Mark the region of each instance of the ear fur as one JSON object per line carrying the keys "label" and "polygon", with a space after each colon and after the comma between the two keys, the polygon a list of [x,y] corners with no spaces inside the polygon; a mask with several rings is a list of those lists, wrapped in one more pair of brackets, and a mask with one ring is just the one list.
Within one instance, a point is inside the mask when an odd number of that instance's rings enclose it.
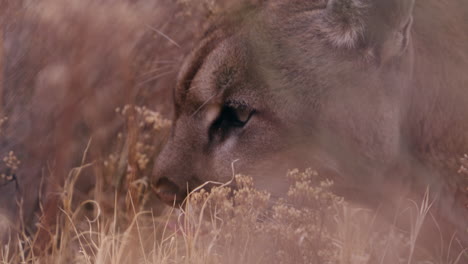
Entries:
{"label": "ear fur", "polygon": [[340,48],[352,48],[356,47],[359,41],[363,36],[366,27],[364,18],[368,8],[364,1],[360,0],[329,0],[325,12],[321,26],[321,30],[333,46]]}
{"label": "ear fur", "polygon": [[394,57],[402,54],[407,47],[409,42],[412,22],[412,13],[415,0],[329,0],[320,25],[320,30],[331,44],[338,48],[345,48],[350,49],[359,47],[363,48],[372,54],[379,62],[384,63]]}

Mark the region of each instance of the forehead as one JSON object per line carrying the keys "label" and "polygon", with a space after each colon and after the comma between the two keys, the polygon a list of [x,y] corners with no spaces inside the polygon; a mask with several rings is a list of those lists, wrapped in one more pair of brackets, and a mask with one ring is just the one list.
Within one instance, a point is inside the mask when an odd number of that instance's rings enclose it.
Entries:
{"label": "forehead", "polygon": [[245,79],[245,74],[248,63],[248,59],[246,55],[246,42],[241,33],[219,39],[209,40],[202,44],[187,60],[179,76],[178,83],[176,87],[175,94],[176,108],[197,107],[201,104],[215,103],[222,99],[222,95],[231,88],[239,87],[241,81]]}
{"label": "forehead", "polygon": [[[311,17],[310,13],[291,16],[287,16],[280,10],[271,7],[257,13],[252,13],[252,18],[236,21],[236,25],[223,25],[212,31],[202,40],[200,44],[188,58],[180,72],[175,92],[176,117],[180,112],[200,111],[205,106],[213,104],[221,104],[225,98],[226,93],[249,94],[249,99],[260,92],[264,93],[272,91],[290,96],[300,85],[319,86],[330,74],[335,67],[334,62],[343,54],[330,51],[323,43],[311,28]],[[341,62],[342,67],[347,66]],[[313,17],[318,17],[314,12]]]}

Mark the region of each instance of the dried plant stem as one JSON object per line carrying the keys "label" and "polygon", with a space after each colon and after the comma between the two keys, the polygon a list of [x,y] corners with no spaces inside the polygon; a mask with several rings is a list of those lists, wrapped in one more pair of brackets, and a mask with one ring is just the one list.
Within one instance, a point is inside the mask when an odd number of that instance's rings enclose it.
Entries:
{"label": "dried plant stem", "polygon": [[[3,97],[4,89],[3,85],[4,79],[4,46],[3,31],[3,27],[1,19],[0,22],[0,114],[3,114]],[[1,9],[1,5],[0,7]]]}

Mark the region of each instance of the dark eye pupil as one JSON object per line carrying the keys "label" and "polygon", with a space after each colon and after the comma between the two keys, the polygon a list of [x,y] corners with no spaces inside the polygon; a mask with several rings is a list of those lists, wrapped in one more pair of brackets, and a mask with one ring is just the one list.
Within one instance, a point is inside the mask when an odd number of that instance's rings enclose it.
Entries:
{"label": "dark eye pupil", "polygon": [[235,108],[233,107],[225,106],[223,109],[219,118],[223,125],[229,126],[240,127],[244,125],[248,120],[248,114],[246,109]]}
{"label": "dark eye pupil", "polygon": [[232,129],[236,128],[240,128],[244,126],[249,120],[254,111],[246,107],[242,106],[235,106],[237,107],[229,106],[224,106],[219,116],[213,123],[210,129],[210,136],[215,136],[213,135],[218,134],[223,137],[227,135]]}

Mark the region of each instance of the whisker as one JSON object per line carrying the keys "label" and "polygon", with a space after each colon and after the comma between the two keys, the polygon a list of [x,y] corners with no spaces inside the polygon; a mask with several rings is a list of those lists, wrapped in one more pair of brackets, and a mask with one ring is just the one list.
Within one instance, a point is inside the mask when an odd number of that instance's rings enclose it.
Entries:
{"label": "whisker", "polygon": [[137,85],[142,85],[155,80],[162,77],[170,74],[176,72],[172,70],[173,71],[164,72],[155,76],[151,77],[150,78],[138,83]]}
{"label": "whisker", "polygon": [[213,95],[204,102],[191,116],[192,117],[198,113],[210,100],[214,98],[217,94],[215,94]]}
{"label": "whisker", "polygon": [[181,46],[176,42],[168,36],[159,30],[149,25],[147,25],[147,27],[160,35],[173,44],[179,48],[181,48]]}
{"label": "whisker", "polygon": [[194,86],[189,87],[191,88],[186,89],[186,92],[191,91],[200,87],[198,86],[192,85]]}
{"label": "whisker", "polygon": [[153,62],[153,63],[158,64],[171,64],[176,63],[181,61],[179,59],[175,59],[173,60],[158,60]]}
{"label": "whisker", "polygon": [[166,70],[171,69],[174,67],[171,65],[166,65],[168,66],[163,66],[155,68],[152,69],[147,71],[147,72],[142,73],[141,76],[152,74],[162,70]]}

